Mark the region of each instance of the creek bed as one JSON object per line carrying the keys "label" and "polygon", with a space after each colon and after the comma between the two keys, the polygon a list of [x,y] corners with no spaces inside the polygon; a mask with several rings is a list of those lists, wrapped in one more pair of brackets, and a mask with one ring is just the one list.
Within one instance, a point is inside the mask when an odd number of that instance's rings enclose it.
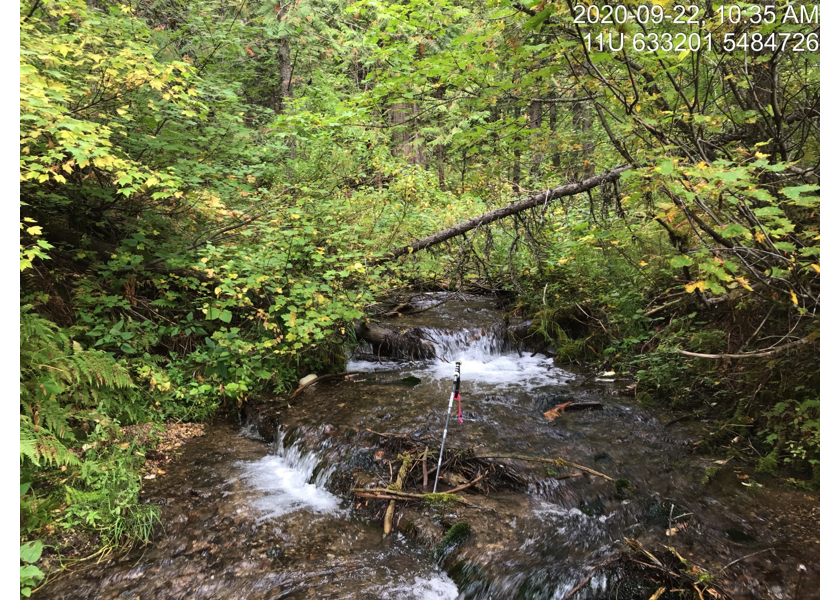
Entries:
{"label": "creek bed", "polygon": [[[701,435],[700,424],[662,425],[672,418],[614,394],[618,384],[594,380],[578,387],[584,376],[559,368],[546,356],[508,348],[494,326],[502,317],[485,298],[446,302],[400,323],[422,328],[435,347],[439,358],[412,363],[351,360],[347,370],[365,371],[355,382],[320,382],[301,393],[291,404],[270,402],[254,410],[248,428],[221,423],[185,446],[185,453],[143,491],[146,501],[161,505],[164,528],[149,546],[100,564],[77,569],[46,587],[38,596],[58,598],[530,598],[564,598],[592,575],[573,595],[580,600],[610,597],[649,598],[652,591],[619,569],[592,570],[626,551],[626,537],[654,550],[670,545],[681,555],[711,571],[733,598],[793,598],[798,586],[798,600],[819,597],[819,498],[781,488],[770,479],[761,487],[745,487],[737,469],[728,466],[705,485],[701,479],[714,460],[698,455],[693,444]],[[617,493],[613,483],[594,477],[559,478],[565,474],[540,464],[517,464],[517,474],[528,482],[522,489],[463,493],[483,510],[397,503],[396,532],[384,540],[376,511],[346,494],[349,485],[386,485],[393,474],[370,431],[439,440],[456,359],[462,362],[462,424],[453,413],[446,447],[472,450],[485,456],[515,454],[568,459],[630,482],[637,490],[631,497]],[[443,559],[433,551],[448,527],[459,520],[471,523],[470,536]],[[550,423],[541,413],[562,401],[600,401],[603,410],[561,414]],[[439,302],[433,294],[414,304]]]}

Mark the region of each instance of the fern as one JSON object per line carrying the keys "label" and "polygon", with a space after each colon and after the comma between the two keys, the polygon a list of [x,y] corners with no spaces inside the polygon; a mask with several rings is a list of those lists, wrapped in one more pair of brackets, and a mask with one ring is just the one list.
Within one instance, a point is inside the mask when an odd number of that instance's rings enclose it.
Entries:
{"label": "fern", "polygon": [[36,466],[48,465],[59,466],[79,464],[79,460],[69,449],[68,444],[73,444],[76,440],[70,426],[70,420],[84,421],[97,418],[96,413],[79,411],[99,406],[103,401],[102,391],[112,396],[119,396],[120,392],[134,387],[129,372],[104,352],[84,349],[78,342],[72,341],[56,326],[30,311],[28,305],[21,308],[20,389],[21,414],[20,431],[20,461],[30,460]]}

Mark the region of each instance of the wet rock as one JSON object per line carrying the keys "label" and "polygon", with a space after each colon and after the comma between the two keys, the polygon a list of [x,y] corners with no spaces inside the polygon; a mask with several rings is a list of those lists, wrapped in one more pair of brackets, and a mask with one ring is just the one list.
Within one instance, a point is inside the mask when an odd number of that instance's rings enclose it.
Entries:
{"label": "wet rock", "polygon": [[273,399],[258,401],[248,401],[243,406],[243,418],[245,422],[251,423],[264,441],[271,443],[275,440],[277,429],[283,422],[288,409],[288,403],[282,397]]}
{"label": "wet rock", "polygon": [[395,382],[399,384],[408,387],[414,387],[420,384],[422,381],[421,379],[415,376],[411,375],[400,379]]}
{"label": "wet rock", "polygon": [[597,462],[613,462],[612,457],[606,452],[600,452],[593,455],[592,459]]}
{"label": "wet rock", "polygon": [[543,413],[556,406],[562,404],[569,402],[574,401],[574,398],[570,392],[565,391],[535,394],[532,399],[533,404],[536,410]]}
{"label": "wet rock", "polygon": [[187,488],[186,493],[192,496],[197,497],[203,499],[209,499],[212,495],[210,491],[206,489]]}
{"label": "wet rock", "polygon": [[740,529],[735,528],[725,529],[724,533],[727,538],[738,544],[747,545],[753,544],[757,541],[755,537]]}
{"label": "wet rock", "polygon": [[579,504],[578,509],[584,514],[591,517],[594,516],[602,516],[605,512],[605,508],[603,502],[599,497],[594,499],[586,500],[582,500]]}
{"label": "wet rock", "polygon": [[364,450],[350,455],[346,462],[347,466],[352,468],[367,469],[374,469],[375,463],[370,451]]}

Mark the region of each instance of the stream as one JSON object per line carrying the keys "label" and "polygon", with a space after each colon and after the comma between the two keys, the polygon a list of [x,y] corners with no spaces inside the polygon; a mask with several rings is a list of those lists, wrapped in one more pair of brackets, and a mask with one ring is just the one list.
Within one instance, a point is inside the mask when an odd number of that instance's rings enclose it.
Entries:
{"label": "stream", "polygon": [[[278,427],[268,435],[257,411],[245,424],[219,423],[188,444],[163,476],[145,485],[143,500],[161,506],[163,524],[150,544],[95,564],[74,567],[35,595],[43,598],[454,599],[649,599],[658,586],[614,567],[599,568],[627,550],[627,537],[658,553],[669,545],[690,562],[708,569],[733,598],[809,599],[819,597],[819,496],[792,490],[736,464],[716,465],[718,457],[702,456],[695,445],[711,425],[688,421],[665,425],[676,416],[617,393],[631,382],[602,380],[556,366],[549,356],[508,348],[498,333],[502,314],[488,298],[466,298],[398,319],[399,324],[420,327],[435,347],[439,358],[414,363],[350,359],[347,371],[365,371],[353,381],[322,381],[308,388],[288,404],[270,403]],[[397,502],[393,534],[382,539],[382,501],[351,498],[348,487],[385,487],[400,468],[394,452],[383,452],[383,438],[396,434],[439,444],[456,360],[461,362],[462,423],[455,403],[446,448],[469,449],[482,456],[513,454],[566,459],[630,482],[636,493],[619,495],[611,481],[537,463],[499,460],[525,482],[520,489],[464,490],[463,497],[480,508]],[[439,557],[433,547],[456,521],[471,523],[469,538]],[[549,422],[542,412],[567,401],[602,403],[602,410],[566,412]],[[418,305],[432,306],[444,297],[428,293]],[[710,482],[702,482],[707,468],[722,466]]]}

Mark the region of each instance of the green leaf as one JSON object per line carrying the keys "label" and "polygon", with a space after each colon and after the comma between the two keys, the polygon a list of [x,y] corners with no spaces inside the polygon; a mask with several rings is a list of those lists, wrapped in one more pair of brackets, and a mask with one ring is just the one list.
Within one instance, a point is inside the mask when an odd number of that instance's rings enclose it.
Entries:
{"label": "green leaf", "polygon": [[693,264],[693,260],[689,257],[684,255],[679,255],[671,259],[671,265],[675,268],[680,268],[690,266]]}
{"label": "green leaf", "polygon": [[232,319],[232,314],[230,311],[226,310],[222,310],[219,316],[220,320],[226,323],[230,323]]}
{"label": "green leaf", "polygon": [[674,163],[670,159],[666,159],[661,162],[657,168],[664,175],[668,175],[672,173],[674,168]]}
{"label": "green leaf", "polygon": [[36,540],[23,544],[20,548],[20,560],[29,563],[34,563],[40,558],[43,550],[43,542],[40,540]]}
{"label": "green leaf", "polygon": [[783,194],[787,196],[796,204],[802,206],[813,206],[819,203],[819,196],[814,196],[801,198],[801,194],[809,192],[820,190],[820,185],[801,185],[803,186],[788,187],[781,190]]}
{"label": "green leaf", "polygon": [[539,31],[542,25],[556,9],[554,5],[550,5],[545,9],[525,22],[525,29]]}

